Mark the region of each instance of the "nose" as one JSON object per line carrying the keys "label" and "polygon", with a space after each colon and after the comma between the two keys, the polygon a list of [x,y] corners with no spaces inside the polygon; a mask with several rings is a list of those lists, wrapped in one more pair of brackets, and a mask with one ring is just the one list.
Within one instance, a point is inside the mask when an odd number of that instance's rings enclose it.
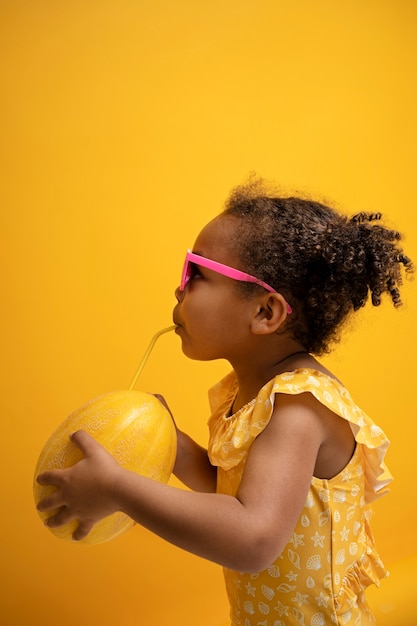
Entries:
{"label": "nose", "polygon": [[184,296],[184,291],[181,290],[179,286],[178,286],[175,291],[175,297],[178,302],[181,302]]}

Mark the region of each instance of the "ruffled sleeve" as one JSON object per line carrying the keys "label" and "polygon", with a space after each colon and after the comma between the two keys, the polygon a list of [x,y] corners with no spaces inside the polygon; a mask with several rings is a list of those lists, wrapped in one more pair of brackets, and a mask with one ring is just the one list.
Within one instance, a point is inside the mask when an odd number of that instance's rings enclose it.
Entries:
{"label": "ruffled sleeve", "polygon": [[312,393],[316,399],[342,418],[349,422],[357,443],[363,446],[365,481],[365,494],[367,505],[386,492],[388,484],[392,481],[392,477],[385,463],[384,459],[390,442],[381,428],[374,423],[355,403],[346,389],[340,382],[317,370],[301,368],[294,371],[281,374],[266,384],[255,399],[234,415],[228,416],[234,398],[237,392],[237,381],[233,372],[210,390],[209,395],[212,412],[212,416],[209,421],[210,438],[209,445],[209,455],[212,463],[226,470],[236,466],[244,460],[253,441],[264,429],[271,418],[276,393],[284,393],[294,395],[307,392]]}
{"label": "ruffled sleeve", "polygon": [[[266,427],[272,414],[273,405],[265,394],[260,394],[236,413],[229,416],[230,409],[237,392],[237,382],[233,372],[209,391],[209,399],[213,413],[208,423],[210,434],[208,452],[211,463],[225,470],[238,466],[246,457],[249,449],[254,440]],[[262,389],[272,386],[273,380]]]}

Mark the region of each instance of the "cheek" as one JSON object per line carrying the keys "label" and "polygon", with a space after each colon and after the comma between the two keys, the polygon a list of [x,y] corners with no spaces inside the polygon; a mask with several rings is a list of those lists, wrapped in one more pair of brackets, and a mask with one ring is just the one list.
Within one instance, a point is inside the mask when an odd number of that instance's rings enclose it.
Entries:
{"label": "cheek", "polygon": [[200,318],[210,307],[210,299],[205,296],[201,288],[197,290],[197,285],[195,286],[193,285],[190,291],[186,295],[183,300],[181,308],[184,315],[191,319]]}

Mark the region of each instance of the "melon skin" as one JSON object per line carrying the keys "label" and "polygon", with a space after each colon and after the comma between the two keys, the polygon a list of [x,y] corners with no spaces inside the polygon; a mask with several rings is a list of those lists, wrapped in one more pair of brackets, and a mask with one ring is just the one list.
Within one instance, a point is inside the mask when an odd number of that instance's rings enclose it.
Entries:
{"label": "melon skin", "polygon": [[[177,446],[175,426],[169,413],[159,400],[149,393],[135,390],[126,390],[107,393],[91,400],[71,414],[55,431],[47,441],[40,455],[36,466],[33,487],[35,504],[54,491],[56,487],[49,485],[41,485],[36,482],[36,477],[44,471],[71,467],[83,457],[82,453],[69,439],[70,434],[78,430],[84,430],[93,437],[126,469],[163,483],[167,483],[174,467]],[[111,540],[134,526],[134,521],[124,513],[116,512],[97,523],[86,537],[77,543],[96,544]],[[57,538],[72,541],[72,535],[78,524],[76,519],[63,526],[49,529]],[[54,511],[38,512],[42,520],[52,515]]]}

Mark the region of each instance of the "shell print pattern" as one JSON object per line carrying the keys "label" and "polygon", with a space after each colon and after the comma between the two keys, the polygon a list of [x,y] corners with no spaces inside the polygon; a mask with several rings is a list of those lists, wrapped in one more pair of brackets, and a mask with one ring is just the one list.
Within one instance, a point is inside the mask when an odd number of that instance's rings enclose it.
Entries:
{"label": "shell print pattern", "polygon": [[385,435],[353,401],[346,389],[333,379],[315,370],[301,369],[280,375],[262,388],[257,398],[234,415],[228,417],[230,407],[237,390],[234,374],[230,374],[210,391],[212,414],[209,423],[209,454],[211,462],[218,467],[218,492],[233,495],[237,492],[251,444],[267,425],[272,413],[276,393],[295,394],[309,392],[341,418],[349,421],[357,442],[353,457],[341,473],[329,480],[312,478],[309,492],[298,522],[287,545],[280,556],[264,571],[259,574],[240,573],[225,569],[224,574],[231,610],[231,626],[364,626],[375,625],[375,619],[367,605],[364,590],[372,583],[379,585],[379,581],[387,575],[375,547],[369,527],[369,504],[385,492],[391,477],[384,463],[384,456],[389,443]]}

